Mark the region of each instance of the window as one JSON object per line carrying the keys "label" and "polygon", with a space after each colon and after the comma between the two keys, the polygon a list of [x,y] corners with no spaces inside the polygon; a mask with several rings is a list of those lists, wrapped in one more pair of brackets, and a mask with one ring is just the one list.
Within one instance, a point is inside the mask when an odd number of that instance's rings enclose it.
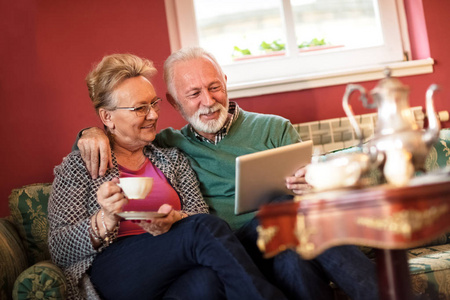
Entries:
{"label": "window", "polygon": [[200,45],[215,55],[228,77],[228,88],[235,97],[345,83],[353,80],[341,74],[357,74],[364,70],[357,81],[381,78],[383,68],[390,65],[396,77],[396,64],[405,60],[409,49],[403,10],[402,0],[243,0],[166,0],[172,49],[175,50],[183,46]]}

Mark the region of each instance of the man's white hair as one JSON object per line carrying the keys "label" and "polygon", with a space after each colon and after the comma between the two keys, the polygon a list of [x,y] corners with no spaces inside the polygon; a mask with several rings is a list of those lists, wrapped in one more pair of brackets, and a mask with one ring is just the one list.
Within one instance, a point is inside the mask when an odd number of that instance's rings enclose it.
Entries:
{"label": "man's white hair", "polygon": [[221,77],[225,80],[225,76],[222,69],[214,56],[209,52],[200,47],[186,47],[188,48],[183,48],[171,54],[166,60],[164,64],[164,78],[167,88],[169,94],[178,102],[177,95],[174,85],[174,66],[179,62],[184,62],[199,58],[206,58],[212,61],[219,73]]}

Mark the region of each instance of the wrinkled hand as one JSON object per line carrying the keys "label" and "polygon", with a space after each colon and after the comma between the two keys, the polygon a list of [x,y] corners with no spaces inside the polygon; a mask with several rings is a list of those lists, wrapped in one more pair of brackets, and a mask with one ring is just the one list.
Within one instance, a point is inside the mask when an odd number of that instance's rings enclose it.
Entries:
{"label": "wrinkled hand", "polygon": [[104,183],[100,186],[97,192],[97,200],[101,207],[104,213],[105,222],[108,228],[113,228],[121,218],[115,214],[122,212],[123,206],[127,204],[128,200],[123,193],[121,189],[117,184],[120,180],[117,178],[113,178],[112,180]]}
{"label": "wrinkled hand", "polygon": [[100,129],[96,127],[92,127],[83,131],[82,135],[78,141],[77,145],[81,153],[82,158],[85,163],[88,170],[94,180],[98,175],[103,176],[108,168],[113,166],[112,163],[112,158],[110,145],[109,140],[105,133]]}
{"label": "wrinkled hand", "polygon": [[173,224],[181,219],[181,215],[180,212],[174,210],[171,205],[163,204],[158,210],[159,213],[163,213],[168,214],[164,217],[159,217],[151,218],[147,220],[140,221],[138,224],[146,231],[155,236],[163,234],[169,231]]}
{"label": "wrinkled hand", "polygon": [[297,172],[293,175],[295,176],[287,177],[286,180],[286,187],[294,192],[295,194],[300,195],[304,194],[304,193],[309,191],[312,187],[308,184],[307,184],[305,179],[306,171],[306,167],[303,167],[296,171]]}

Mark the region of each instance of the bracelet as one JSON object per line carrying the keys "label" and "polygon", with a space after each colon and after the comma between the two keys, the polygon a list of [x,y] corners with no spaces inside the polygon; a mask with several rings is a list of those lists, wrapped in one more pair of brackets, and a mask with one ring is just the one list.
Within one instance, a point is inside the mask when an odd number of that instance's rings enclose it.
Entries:
{"label": "bracelet", "polygon": [[186,217],[182,211],[179,211],[181,216],[181,219],[180,220],[184,219]]}
{"label": "bracelet", "polygon": [[101,210],[101,218],[102,224],[105,230],[106,236],[110,235],[109,234],[109,232],[105,223],[104,218],[104,212],[105,211]]}
{"label": "bracelet", "polygon": [[109,245],[110,243],[110,232],[108,230],[104,220],[104,212],[105,211],[101,210],[101,219],[103,227],[105,230],[105,236],[103,240],[103,243]]}
{"label": "bracelet", "polygon": [[97,222],[97,218],[99,211],[99,209],[94,215],[94,221],[91,222],[91,227],[90,225],[89,230],[91,234],[94,239],[94,240],[98,241],[102,241],[102,239],[99,232]]}
{"label": "bracelet", "polygon": [[104,220],[104,212],[105,211],[101,210],[101,216],[102,224],[105,230],[105,236],[102,241],[104,247],[105,246],[109,246],[113,241],[113,240],[117,235],[119,230],[120,222],[119,220],[118,222],[111,232],[108,230],[106,224]]}
{"label": "bracelet", "polygon": [[88,229],[90,235],[95,241],[100,242],[101,242],[101,241],[100,237],[96,235],[92,227],[90,225]]}

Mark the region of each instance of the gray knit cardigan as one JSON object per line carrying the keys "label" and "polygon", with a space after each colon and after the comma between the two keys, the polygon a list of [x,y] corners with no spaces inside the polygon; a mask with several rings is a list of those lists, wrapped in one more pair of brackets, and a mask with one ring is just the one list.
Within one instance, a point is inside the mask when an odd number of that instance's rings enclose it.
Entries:
{"label": "gray knit cardigan", "polygon": [[[91,225],[91,217],[100,208],[97,200],[96,193],[101,184],[115,177],[119,177],[117,162],[113,153],[113,168],[108,170],[106,175],[95,179],[91,178],[78,150],[74,151],[64,158],[62,163],[54,169],[54,180],[48,206],[49,234],[48,245],[53,262],[62,268],[67,280],[68,299],[100,299],[86,273],[92,264],[95,257],[104,248],[94,249],[91,240],[88,229]],[[182,210],[190,215],[200,213],[208,213],[208,207],[204,201],[200,191],[199,184],[195,173],[191,168],[186,157],[177,148],[159,148],[150,144],[144,148],[144,153],[156,167],[161,170],[180,197]]]}

